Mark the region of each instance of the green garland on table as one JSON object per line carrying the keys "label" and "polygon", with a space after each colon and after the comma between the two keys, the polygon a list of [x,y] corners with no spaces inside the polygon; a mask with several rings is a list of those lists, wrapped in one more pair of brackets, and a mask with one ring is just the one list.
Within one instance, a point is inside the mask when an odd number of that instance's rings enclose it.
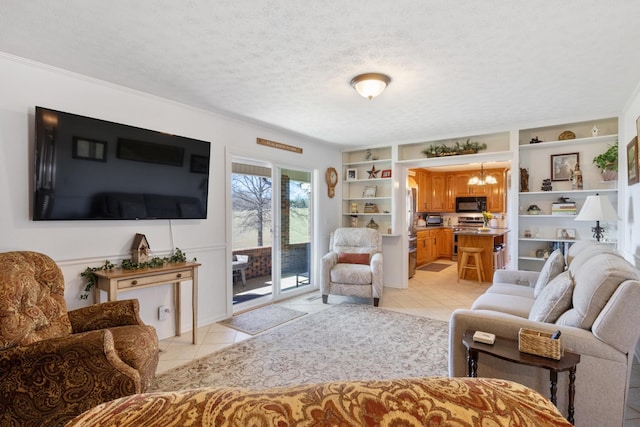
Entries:
{"label": "green garland on table", "polygon": [[[120,268],[124,270],[133,270],[147,268],[157,268],[169,263],[187,262],[186,254],[178,248],[176,248],[175,253],[169,257],[155,257],[144,263],[134,263],[131,259],[121,260]],[[105,260],[104,265],[97,267],[87,267],[80,275],[88,281],[79,299],[88,299],[88,296],[91,290],[97,283],[97,277],[95,272],[100,271],[109,271],[114,269],[115,265],[108,260]],[[193,258],[193,262],[196,262],[196,258]]]}

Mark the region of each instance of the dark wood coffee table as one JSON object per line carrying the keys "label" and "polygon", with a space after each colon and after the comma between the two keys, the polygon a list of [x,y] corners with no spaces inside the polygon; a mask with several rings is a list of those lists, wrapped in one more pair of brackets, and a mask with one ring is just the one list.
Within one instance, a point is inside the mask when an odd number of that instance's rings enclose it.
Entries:
{"label": "dark wood coffee table", "polygon": [[565,351],[563,356],[560,360],[556,360],[526,353],[520,352],[518,348],[518,341],[496,336],[495,344],[491,345],[476,342],[472,339],[476,330],[466,330],[463,335],[462,343],[467,349],[468,377],[477,377],[477,364],[479,352],[508,361],[519,364],[537,367],[549,370],[550,374],[550,399],[553,404],[557,406],[557,382],[558,372],[569,371],[569,383],[568,422],[574,423],[575,378],[576,366],[580,361],[580,355],[569,351]]}

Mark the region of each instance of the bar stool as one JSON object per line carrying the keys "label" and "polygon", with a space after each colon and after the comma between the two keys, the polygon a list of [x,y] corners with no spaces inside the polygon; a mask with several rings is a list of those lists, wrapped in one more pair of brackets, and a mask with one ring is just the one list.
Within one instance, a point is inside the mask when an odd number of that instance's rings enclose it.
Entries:
{"label": "bar stool", "polygon": [[[458,277],[458,282],[463,277],[465,270],[472,270],[476,272],[478,279],[478,281],[482,283],[484,280],[484,273],[481,255],[484,250],[483,248],[467,247],[460,247],[459,251],[461,258],[459,266]],[[473,258],[474,263],[470,265],[469,261]]]}

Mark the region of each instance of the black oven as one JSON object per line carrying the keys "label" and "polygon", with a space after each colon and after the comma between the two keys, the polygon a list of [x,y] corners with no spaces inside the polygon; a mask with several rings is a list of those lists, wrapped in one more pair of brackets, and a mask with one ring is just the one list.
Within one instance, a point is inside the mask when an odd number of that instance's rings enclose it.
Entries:
{"label": "black oven", "polygon": [[456,212],[461,213],[477,213],[481,212],[486,211],[487,207],[487,197],[456,197]]}

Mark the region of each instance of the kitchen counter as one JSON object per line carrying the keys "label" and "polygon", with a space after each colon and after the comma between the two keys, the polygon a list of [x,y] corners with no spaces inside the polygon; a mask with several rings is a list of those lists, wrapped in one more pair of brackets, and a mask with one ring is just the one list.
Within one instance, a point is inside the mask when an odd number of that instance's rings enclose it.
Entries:
{"label": "kitchen counter", "polygon": [[486,236],[491,237],[502,236],[511,231],[505,228],[492,228],[487,231],[481,231],[470,229],[461,230],[453,231],[454,235],[458,235],[459,236],[463,235],[472,236]]}
{"label": "kitchen counter", "polygon": [[[454,235],[458,236],[458,250],[460,253],[462,247],[483,248],[481,256],[483,268],[485,276],[485,281],[492,282],[493,273],[496,269],[501,268],[504,263],[496,262],[494,248],[498,245],[502,245],[506,247],[505,235],[511,230],[505,228],[491,229],[486,232],[482,232],[475,230],[467,230],[453,231]],[[474,274],[470,271],[465,271],[464,279],[472,279]],[[458,256],[458,263],[461,263],[461,256]],[[468,272],[470,277],[466,276]],[[458,272],[460,267],[458,264]],[[503,247],[502,251],[506,250]]]}

